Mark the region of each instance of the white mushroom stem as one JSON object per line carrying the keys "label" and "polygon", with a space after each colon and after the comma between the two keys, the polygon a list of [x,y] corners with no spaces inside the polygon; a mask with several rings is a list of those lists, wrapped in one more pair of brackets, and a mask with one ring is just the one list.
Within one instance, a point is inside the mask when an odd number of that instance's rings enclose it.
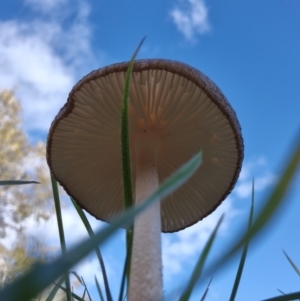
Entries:
{"label": "white mushroom stem", "polygon": [[[163,299],[162,286],[162,270],[161,247],[161,225],[160,202],[158,201],[135,219],[134,226],[133,242],[130,273],[129,288],[129,301],[159,301]],[[157,146],[155,136],[149,133],[144,133],[136,140],[135,147],[136,164],[135,203],[138,204],[153,192],[159,185],[156,162]]]}

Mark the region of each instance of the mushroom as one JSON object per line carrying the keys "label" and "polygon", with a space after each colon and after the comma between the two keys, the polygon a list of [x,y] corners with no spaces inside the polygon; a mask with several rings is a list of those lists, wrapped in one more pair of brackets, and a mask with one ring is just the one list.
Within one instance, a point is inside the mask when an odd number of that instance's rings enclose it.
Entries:
{"label": "mushroom", "polygon": [[[150,301],[163,299],[162,287],[161,232],[172,232],[181,230],[198,222],[215,210],[233,189],[239,174],[243,158],[243,140],[240,126],[234,111],[220,90],[209,78],[199,71],[185,64],[169,60],[154,59],[134,61],[129,98],[129,133],[134,197],[136,205],[143,200],[177,169],[194,155],[201,147],[203,155],[202,165],[189,181],[163,200],[155,204],[135,219],[131,268],[131,277],[129,281],[129,301]],[[51,126],[47,143],[47,159],[52,173],[58,181],[80,206],[98,219],[109,222],[112,218],[124,210],[120,144],[120,120],[122,95],[128,62],[108,66],[90,73],[77,83],[70,93],[67,102],[57,115]]]}

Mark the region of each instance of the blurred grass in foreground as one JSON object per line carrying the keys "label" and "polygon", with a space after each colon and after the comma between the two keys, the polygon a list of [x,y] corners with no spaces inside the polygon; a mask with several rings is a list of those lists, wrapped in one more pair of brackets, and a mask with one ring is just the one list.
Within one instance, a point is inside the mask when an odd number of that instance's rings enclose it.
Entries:
{"label": "blurred grass in foreground", "polygon": [[[60,216],[60,207],[59,198],[56,188],[56,180],[52,178],[60,236],[62,248],[62,255],[51,263],[35,264],[29,271],[14,282],[4,287],[0,292],[0,301],[25,301],[37,297],[39,293],[59,279],[46,300],[50,301],[54,299],[58,289],[65,290],[68,301],[75,300],[83,301],[86,294],[91,299],[83,279],[79,281],[85,288],[83,296],[81,297],[72,292],[69,280],[69,269],[95,249],[102,270],[107,301],[112,301],[111,294],[103,260],[98,246],[102,244],[121,227],[130,228],[135,217],[148,207],[152,205],[155,200],[163,198],[177,189],[188,180],[201,164],[201,151],[197,154],[164,182],[160,187],[139,206],[132,207],[132,195],[128,133],[128,122],[127,103],[132,65],[143,40],[132,58],[127,72],[123,103],[121,129],[122,136],[121,143],[123,163],[124,190],[126,203],[126,211],[115,219],[103,229],[94,234],[82,210],[75,203],[74,205],[91,238],[84,240],[70,250],[66,250],[62,220]],[[197,263],[190,279],[185,286],[178,289],[182,291],[180,301],[188,300],[196,284],[205,277],[213,275],[228,263],[240,249],[244,247],[230,301],[235,299],[247,253],[247,247],[251,240],[260,233],[263,228],[267,225],[278,208],[285,198],[299,167],[300,159],[300,144],[297,136],[290,150],[290,155],[281,162],[284,169],[277,184],[272,191],[263,208],[254,222],[252,222],[253,208],[253,199],[249,220],[249,227],[245,233],[241,233],[233,244],[225,247],[224,255],[215,261],[203,271],[203,266],[208,255],[222,220],[221,218],[209,239]],[[125,280],[129,277],[128,263],[130,259],[131,237],[131,232],[127,230],[127,248],[129,255],[126,261],[122,283],[119,296],[120,301],[127,296],[124,291]],[[300,298],[300,291],[268,299],[270,301],[280,300],[284,301],[291,300],[296,300]],[[28,184],[37,182],[0,181],[0,185],[15,185]],[[97,278],[95,282],[99,295],[99,300],[105,300]],[[295,267],[289,257],[285,254],[290,263]],[[206,291],[201,300],[205,299],[207,295]],[[61,286],[65,280],[66,287]]]}

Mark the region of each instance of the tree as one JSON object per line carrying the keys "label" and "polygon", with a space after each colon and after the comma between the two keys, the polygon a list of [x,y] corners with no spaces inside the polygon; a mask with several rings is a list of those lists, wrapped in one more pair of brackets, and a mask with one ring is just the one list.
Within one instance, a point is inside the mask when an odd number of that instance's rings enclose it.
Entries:
{"label": "tree", "polygon": [[16,231],[22,231],[23,223],[28,217],[34,217],[37,221],[41,219],[47,220],[53,212],[52,199],[51,200],[52,193],[51,189],[48,169],[45,157],[45,145],[42,141],[33,146],[29,143],[26,135],[22,129],[20,102],[14,97],[14,91],[3,90],[0,95],[0,180],[30,180],[35,179],[41,183],[40,185],[2,186],[0,190],[0,237],[5,237],[8,229],[13,229]]}
{"label": "tree", "polygon": [[[34,262],[41,261],[47,261],[51,259],[55,253],[56,249],[51,248],[40,239],[26,235],[25,230],[27,220],[34,218],[38,223],[41,219],[46,221],[54,212],[53,200],[49,170],[46,161],[46,148],[44,142],[39,142],[35,145],[30,144],[26,135],[22,128],[21,111],[21,107],[20,102],[16,99],[14,91],[10,90],[3,90],[0,94],[0,180],[37,180],[40,184],[13,186],[0,186],[0,282],[0,287],[12,281],[26,271]],[[41,301],[46,300],[53,286],[44,291],[35,300]],[[59,290],[55,296],[55,301],[61,301],[66,300],[65,291]],[[5,245],[1,241],[11,235],[13,232],[16,238],[9,246]]]}
{"label": "tree", "polygon": [[[14,186],[0,186],[0,239],[0,266],[0,281],[1,285],[11,281],[26,270],[34,262],[38,260],[47,260],[51,253],[48,246],[36,238],[26,236],[25,232],[26,222],[29,218],[34,218],[38,223],[41,219],[46,220],[53,214],[53,206],[52,193],[48,168],[46,163],[45,146],[44,142],[39,142],[35,145],[30,144],[26,135],[22,129],[21,110],[20,102],[14,97],[14,91],[3,90],[0,95],[0,180],[37,180],[41,184]],[[8,245],[3,243],[3,239],[15,237]]]}

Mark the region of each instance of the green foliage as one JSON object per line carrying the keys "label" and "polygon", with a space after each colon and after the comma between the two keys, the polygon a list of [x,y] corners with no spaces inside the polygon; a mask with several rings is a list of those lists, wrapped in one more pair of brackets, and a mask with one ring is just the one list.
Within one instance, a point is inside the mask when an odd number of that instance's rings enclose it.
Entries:
{"label": "green foliage", "polygon": [[[296,273],[300,276],[300,270],[294,262],[288,255],[284,250],[282,250],[285,256]],[[288,294],[285,294],[285,293],[278,289],[279,292],[285,296]],[[299,299],[298,298],[300,298],[300,295],[296,298],[298,299],[298,301],[300,301],[300,299]]]}
{"label": "green foliage", "polygon": [[[230,301],[234,301],[238,288],[241,278],[245,262],[247,254],[249,242],[250,241],[246,241],[242,254],[240,261],[240,262],[235,280],[233,287],[233,289],[230,297]],[[252,202],[249,216],[248,227],[248,231],[249,231],[252,224],[254,208],[254,181],[253,179],[252,186]]]}
{"label": "green foliage", "polygon": [[[61,248],[63,256],[67,253],[65,238],[63,224],[62,216],[61,212],[60,201],[57,182],[52,174],[51,176],[51,180],[53,192],[57,221],[59,233]],[[67,301],[72,301],[71,294],[71,288],[70,281],[68,273],[68,271],[65,271],[65,275],[66,291]]]}
{"label": "green foliage", "polygon": [[287,294],[283,296],[280,296],[268,299],[262,300],[263,301],[285,301],[298,300],[300,297],[300,290],[299,292],[291,293],[292,294]]}
{"label": "green foliage", "polygon": [[130,151],[129,140],[129,132],[128,109],[128,99],[129,95],[130,79],[135,58],[145,39],[143,38],[133,55],[129,64],[128,69],[126,73],[125,80],[125,84],[123,93],[123,97],[121,113],[121,148],[122,160],[123,182],[124,198],[125,204],[125,208],[130,208],[133,204],[132,188],[131,175]]}
{"label": "green foliage", "polygon": [[297,266],[293,261],[284,250],[282,250],[285,256],[295,271],[300,277],[300,270]]}
{"label": "green foliage", "polygon": [[95,275],[95,282],[96,286],[99,296],[100,300],[103,301],[104,301],[104,298],[102,293],[101,288],[97,279]]}
{"label": "green foliage", "polygon": [[[105,266],[99,247],[96,247],[95,250],[97,256],[101,267],[105,288],[107,301],[112,301],[111,291],[110,291],[107,274],[106,271]],[[83,211],[71,197],[71,200],[81,220],[85,226],[88,233],[91,238],[93,238],[95,235]],[[97,284],[98,283],[96,278],[95,277],[96,283]]]}
{"label": "green foliage", "polygon": [[57,285],[54,285],[52,290],[51,291],[45,301],[52,301],[55,297],[58,292],[58,291],[60,288],[60,287],[65,280],[63,275],[56,284]]}
{"label": "green foliage", "polygon": [[[128,102],[130,82],[131,75],[134,61],[145,39],[143,38],[134,53],[129,64],[128,69],[126,73],[125,80],[121,113],[121,145],[122,167],[123,181],[124,201],[125,209],[130,208],[133,204],[132,183],[131,170],[129,138],[129,132],[128,109]],[[127,284],[128,282],[130,271],[130,263],[132,250],[133,234],[133,227],[128,228],[126,231],[126,242],[127,254],[124,267],[124,271],[121,284],[120,295],[119,299],[121,300],[123,295],[123,289],[124,291],[126,276],[127,278]]]}
{"label": "green foliage", "polygon": [[[0,238],[17,235],[17,239],[11,243],[10,247],[6,248],[0,243],[1,256],[0,279],[0,285],[2,286],[20,276],[36,261],[46,260],[49,256],[50,251],[40,239],[29,237],[25,235],[25,228],[24,224],[27,218],[35,218],[36,221],[42,220],[46,220],[54,213],[53,204],[51,197],[52,193],[45,156],[45,147],[44,143],[40,142],[35,145],[31,145],[22,128],[21,111],[20,102],[15,98],[14,91],[4,90],[0,92],[0,135],[1,139],[0,148]],[[32,179],[38,179],[40,182],[32,181]],[[29,184],[38,184],[42,185],[26,185]]]}
{"label": "green foliage", "polygon": [[201,152],[193,157],[190,161],[185,164],[176,172],[162,183],[159,188],[150,195],[145,201],[138,205],[130,208],[120,215],[112,220],[110,225],[104,229],[97,232],[93,238],[83,240],[80,244],[76,246],[51,263],[37,264],[25,275],[13,283],[15,284],[7,285],[0,293],[0,301],[6,301],[29,300],[45,288],[87,255],[100,244],[107,240],[110,236],[114,234],[116,230],[123,227],[124,228],[131,225],[136,216],[145,210],[155,202],[173,192],[188,180],[195,172],[201,163]]}
{"label": "green foliage", "polygon": [[[0,92],[0,137],[1,137],[0,150],[0,237],[5,237],[9,230],[22,231],[21,223],[28,217],[35,217],[37,221],[41,219],[47,219],[54,213],[53,204],[51,197],[52,193],[45,156],[45,144],[40,142],[35,145],[30,144],[27,137],[22,128],[21,111],[21,107],[20,102],[15,98],[14,91],[4,90]],[[42,185],[21,185],[19,184],[35,183],[36,178]]]}
{"label": "green foliage", "polygon": [[[183,179],[188,180],[188,175],[190,176],[198,167],[201,161],[201,156],[198,154],[171,177],[141,205],[131,208],[113,221],[111,225],[97,233],[95,233],[95,237],[85,241],[52,263],[36,265],[28,274],[17,281],[13,284],[9,285],[0,292],[0,299],[4,301],[9,301],[20,300],[23,296],[23,300],[28,300],[53,281],[81,259],[100,243],[113,234],[118,227],[130,224],[135,216],[149,206],[156,199],[159,194],[162,197],[176,189],[180,183],[183,184]],[[287,167],[274,190],[271,194],[267,203],[249,231],[239,238],[233,247],[229,247],[225,256],[206,269],[204,276],[208,273],[216,272],[219,268],[223,266],[226,261],[242,246],[244,241],[249,241],[251,237],[249,234],[256,235],[260,228],[255,232],[252,230],[261,219],[261,215],[265,215],[266,209],[270,207],[270,203],[275,201],[275,205],[278,206],[278,196],[274,192],[280,191],[280,201],[283,201],[284,195],[290,184],[296,171],[295,165],[298,166],[299,162],[300,147],[298,147],[289,161],[286,165]],[[272,298],[267,300],[295,300],[300,297],[300,292]],[[275,212],[271,210],[271,215]],[[269,215],[267,221],[272,216]]]}
{"label": "green foliage", "polygon": [[0,181],[0,186],[18,185],[33,184],[39,184],[39,182],[34,181],[30,181],[14,180],[8,180],[4,181]]}
{"label": "green foliage", "polygon": [[215,228],[210,236],[196,265],[187,286],[182,295],[179,301],[188,301],[193,290],[197,282],[200,278],[206,260],[212,247],[214,241],[216,237],[217,232],[221,224],[224,217],[224,215],[222,215],[217,224]]}

